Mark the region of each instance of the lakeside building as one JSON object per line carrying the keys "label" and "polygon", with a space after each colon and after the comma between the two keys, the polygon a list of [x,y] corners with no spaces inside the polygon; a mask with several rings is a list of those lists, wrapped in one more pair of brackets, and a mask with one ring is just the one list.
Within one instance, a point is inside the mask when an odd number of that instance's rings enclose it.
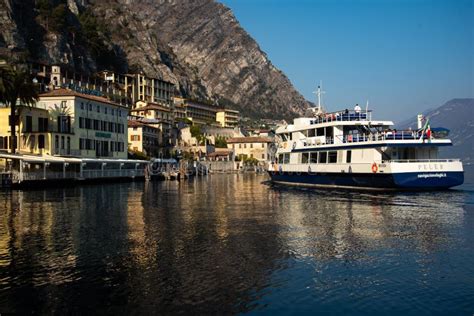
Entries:
{"label": "lakeside building", "polygon": [[121,74],[111,71],[105,70],[98,73],[97,74],[103,81],[106,85],[105,94],[109,99],[113,100],[117,99],[119,104],[123,104],[132,109],[137,100],[135,92],[137,89],[136,79],[134,75],[130,74]]}
{"label": "lakeside building", "polygon": [[57,65],[50,65],[35,63],[30,64],[30,72],[38,83],[41,92],[46,92],[61,88],[71,89],[81,93],[103,97],[108,99],[114,103],[130,108],[134,105],[133,90],[135,86],[134,77],[130,75],[124,75],[105,71],[90,75],[86,75],[69,70],[67,67],[61,67]]}
{"label": "lakeside building", "polygon": [[160,105],[155,103],[146,103],[140,101],[135,108],[130,111],[130,114],[140,118],[144,122],[160,130],[162,134],[162,140],[161,145],[167,147],[174,146],[176,143],[176,139],[175,134],[178,134],[173,131],[174,127],[174,118],[173,113],[171,109]]}
{"label": "lakeside building", "polygon": [[122,74],[107,70],[101,71],[91,75],[86,75],[72,71],[65,67],[36,63],[30,64],[30,71],[40,86],[40,91],[44,92],[60,88],[67,88],[88,94],[105,97],[117,104],[123,105],[131,108],[135,108],[137,102],[141,101],[145,102],[156,103],[169,108],[173,108],[173,102],[174,84],[161,79],[148,77],[141,74]]}
{"label": "lakeside building", "polygon": [[237,127],[239,124],[240,117],[239,112],[240,111],[228,109],[220,109],[216,114],[216,121],[219,122],[222,127],[228,128]]}
{"label": "lakeside building", "polygon": [[[52,150],[49,129],[49,114],[47,110],[35,107],[30,107],[17,105],[17,110],[19,113],[16,120],[15,133],[14,141],[18,152],[39,155],[50,154]],[[0,151],[9,152],[12,146],[12,141],[9,122],[10,120],[11,108],[0,108]],[[21,142],[17,142],[19,138]]]}
{"label": "lakeside building", "polygon": [[181,119],[186,119],[191,121],[193,125],[206,125],[221,126],[216,120],[216,113],[220,110],[217,106],[202,102],[187,99],[179,97],[174,97],[173,99],[175,107],[175,111],[176,117],[179,117]]}
{"label": "lakeside building", "polygon": [[135,84],[133,88],[134,108],[140,106],[136,103],[140,101],[149,104],[156,104],[160,105],[169,109],[173,109],[173,104],[174,84],[161,79],[147,77],[141,74],[135,74],[134,77]]}
{"label": "lakeside building", "polygon": [[159,157],[163,143],[161,130],[149,124],[147,124],[137,120],[128,120],[128,135],[129,139],[128,146],[131,150],[141,152],[148,156],[153,157]]}
{"label": "lakeside building", "polygon": [[248,158],[254,158],[261,162],[267,162],[272,160],[271,144],[275,141],[270,137],[258,136],[260,137],[243,137],[233,138],[227,139],[227,147],[233,150],[235,156],[241,159]]}
{"label": "lakeside building", "polygon": [[71,156],[86,158],[93,158],[104,157],[122,159],[127,159],[127,118],[128,110],[126,106],[122,106],[102,97],[80,93],[69,89],[57,89],[40,95],[37,107],[47,110],[49,115],[49,125],[50,155]]}
{"label": "lakeside building", "polygon": [[[211,126],[201,126],[200,129],[202,134],[206,139],[206,143],[211,144],[215,144],[217,138],[221,138],[225,140],[232,138],[236,138],[245,136],[241,132],[239,128],[226,128]],[[196,146],[198,143],[196,138],[192,136],[190,127],[186,127],[181,129],[180,130],[180,138],[179,145],[183,147],[190,146]]]}

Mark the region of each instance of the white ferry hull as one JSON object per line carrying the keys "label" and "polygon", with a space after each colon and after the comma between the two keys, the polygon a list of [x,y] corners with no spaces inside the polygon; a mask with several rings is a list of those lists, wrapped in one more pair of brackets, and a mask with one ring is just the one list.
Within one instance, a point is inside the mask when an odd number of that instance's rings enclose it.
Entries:
{"label": "white ferry hull", "polygon": [[398,189],[403,190],[438,190],[451,188],[462,184],[464,180],[464,172],[447,172],[435,174],[406,173],[392,174],[345,174],[327,173],[323,174],[290,172],[282,173],[273,171],[269,171],[272,182],[283,184],[329,188],[361,189],[382,190]]}
{"label": "white ferry hull", "polygon": [[452,162],[448,163],[400,163],[378,164],[377,172],[371,172],[370,165],[366,166],[367,172],[348,172],[339,166],[340,171],[336,172],[327,168],[323,170],[313,167],[312,172],[310,166],[305,166],[306,169],[301,168],[302,165],[283,168],[270,168],[268,172],[272,182],[283,184],[302,186],[328,188],[359,189],[382,190],[439,190],[446,189],[460,185],[464,182],[464,173],[460,162]]}

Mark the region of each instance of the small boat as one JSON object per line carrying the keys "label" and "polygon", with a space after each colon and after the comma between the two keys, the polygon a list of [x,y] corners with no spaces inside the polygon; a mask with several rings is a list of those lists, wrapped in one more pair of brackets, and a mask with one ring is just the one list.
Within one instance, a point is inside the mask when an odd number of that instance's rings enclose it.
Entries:
{"label": "small boat", "polygon": [[331,112],[324,111],[321,105],[321,90],[318,86],[318,103],[316,107],[310,108],[304,117],[294,119],[293,124],[282,126],[276,129],[277,147],[276,158],[267,168],[272,182],[282,184],[326,188],[381,190],[434,190],[445,189],[460,185],[464,182],[463,164],[459,159],[442,159],[438,157],[440,146],[452,146],[452,141],[446,138],[449,131],[445,129],[436,129],[433,133],[428,121],[418,114],[418,130],[396,130],[392,121],[372,119],[372,111],[368,107],[364,110],[357,106],[354,110],[346,110]]}

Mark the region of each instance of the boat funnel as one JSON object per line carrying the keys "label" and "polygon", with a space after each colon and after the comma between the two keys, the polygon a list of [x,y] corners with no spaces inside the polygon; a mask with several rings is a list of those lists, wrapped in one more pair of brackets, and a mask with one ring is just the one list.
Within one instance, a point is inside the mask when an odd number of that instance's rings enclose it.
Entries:
{"label": "boat funnel", "polygon": [[422,129],[423,125],[423,116],[422,114],[418,114],[417,117],[417,129]]}

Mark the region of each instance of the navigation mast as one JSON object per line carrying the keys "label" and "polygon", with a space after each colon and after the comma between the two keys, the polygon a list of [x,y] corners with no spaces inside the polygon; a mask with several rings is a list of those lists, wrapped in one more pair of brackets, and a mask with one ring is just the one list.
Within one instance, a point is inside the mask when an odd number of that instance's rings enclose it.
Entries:
{"label": "navigation mast", "polygon": [[317,113],[321,113],[323,112],[322,103],[321,105],[322,94],[323,94],[326,92],[322,90],[322,81],[320,81],[320,83],[317,88],[317,90],[312,93],[315,93],[317,97],[317,102],[316,111]]}

